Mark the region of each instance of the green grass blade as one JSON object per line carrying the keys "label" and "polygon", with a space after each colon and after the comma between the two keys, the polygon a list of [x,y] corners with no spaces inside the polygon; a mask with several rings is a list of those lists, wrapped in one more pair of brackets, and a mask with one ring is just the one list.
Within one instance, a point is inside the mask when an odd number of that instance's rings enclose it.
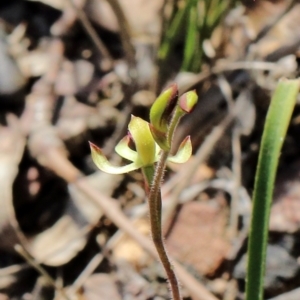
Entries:
{"label": "green grass blade", "polygon": [[201,47],[200,43],[199,34],[198,21],[197,2],[194,1],[191,6],[188,13],[188,20],[184,51],[183,59],[182,70],[187,71],[192,71],[197,72],[200,68],[200,64],[201,56],[199,52],[200,47]]}
{"label": "green grass blade", "polygon": [[251,224],[249,236],[248,249],[248,260],[246,286],[246,300],[263,300],[263,284],[265,269],[265,264],[267,241],[268,237],[269,217],[276,174],[280,153],[282,146],[296,101],[299,89],[299,80],[281,80],[278,85],[273,95],[266,119],[261,144],[255,180],[255,184],[253,196],[253,207]]}
{"label": "green grass blade", "polygon": [[164,37],[161,45],[158,52],[158,58],[163,61],[166,60],[172,50],[175,43],[178,38],[181,29],[185,26],[186,20],[185,21],[190,5],[191,5],[191,1],[184,6],[184,7],[179,9],[176,13],[169,26]]}

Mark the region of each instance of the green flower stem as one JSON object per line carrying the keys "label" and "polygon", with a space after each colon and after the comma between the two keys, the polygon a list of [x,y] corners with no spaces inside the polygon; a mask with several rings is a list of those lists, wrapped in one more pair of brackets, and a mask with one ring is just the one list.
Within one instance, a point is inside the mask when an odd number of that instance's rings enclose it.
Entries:
{"label": "green flower stem", "polygon": [[151,232],[153,241],[159,257],[162,264],[165,270],[170,286],[173,300],[182,300],[180,293],[179,284],[172,265],[168,257],[165,247],[163,239],[162,228],[162,223],[161,219],[162,211],[161,190],[160,187],[169,153],[168,151],[163,151],[155,169],[154,166],[149,166],[142,168],[146,183],[150,189],[148,187],[148,199],[150,219]]}
{"label": "green flower stem", "polygon": [[255,180],[255,184],[253,196],[253,210],[249,236],[248,249],[248,258],[246,288],[246,300],[263,300],[263,282],[265,271],[265,262],[268,234],[270,209],[272,200],[275,178],[281,149],[296,101],[299,90],[299,80],[282,80],[279,83],[273,95],[266,119],[263,133],[258,162]]}
{"label": "green flower stem", "polygon": [[155,172],[155,169],[153,165],[149,165],[151,166],[143,167],[141,168],[143,176],[144,176],[145,189],[146,191],[147,197],[149,197],[150,191],[151,186]]}

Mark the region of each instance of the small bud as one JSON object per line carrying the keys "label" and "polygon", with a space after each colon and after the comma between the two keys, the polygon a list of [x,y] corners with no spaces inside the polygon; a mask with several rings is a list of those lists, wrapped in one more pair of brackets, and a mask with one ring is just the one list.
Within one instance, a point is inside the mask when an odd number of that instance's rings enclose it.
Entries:
{"label": "small bud", "polygon": [[190,113],[192,111],[196,104],[198,100],[198,97],[195,91],[190,91],[188,92],[183,94],[180,98],[178,104],[181,109],[186,113]]}
{"label": "small bud", "polygon": [[177,103],[178,97],[178,88],[176,84],[172,84],[170,87],[163,91],[155,101],[152,106],[150,112],[150,122],[155,129],[163,133],[166,133],[168,129],[168,123],[170,120],[172,112]]}
{"label": "small bud", "polygon": [[173,118],[168,130],[167,137],[167,145],[171,144],[175,130],[178,124],[180,119],[186,114],[191,112],[195,106],[198,100],[198,97],[195,91],[189,91],[182,95],[179,99],[178,104],[175,109],[173,113]]}

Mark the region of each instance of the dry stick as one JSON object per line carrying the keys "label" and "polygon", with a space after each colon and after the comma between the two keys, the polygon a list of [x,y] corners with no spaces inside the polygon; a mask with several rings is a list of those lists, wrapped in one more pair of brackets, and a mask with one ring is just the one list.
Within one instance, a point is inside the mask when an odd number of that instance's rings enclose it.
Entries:
{"label": "dry stick", "polygon": [[70,300],[70,299],[66,294],[62,287],[58,285],[55,281],[43,267],[37,262],[34,259],[26,250],[27,249],[23,248],[20,244],[16,244],[18,245],[15,245],[15,249],[18,254],[23,257],[25,261],[27,261],[29,265],[30,265],[35,269],[47,280],[48,284],[52,286],[55,290],[59,291],[59,292],[66,300]]}
{"label": "dry stick", "polygon": [[94,44],[96,48],[100,53],[102,56],[103,62],[102,60],[102,65],[103,69],[108,70],[112,68],[113,64],[113,59],[110,54],[106,47],[91,24],[85,13],[82,9],[78,8],[73,1],[74,0],[67,0],[76,12],[79,19],[83,27],[86,31],[91,40]]}
{"label": "dry stick", "polygon": [[291,11],[293,7],[297,4],[298,0],[290,0],[288,4],[284,10],[269,24],[268,24],[260,31],[255,39],[251,41],[250,46],[251,44],[255,44],[258,42],[269,33],[269,32],[275,25],[279,23],[286,14]]}
{"label": "dry stick", "polygon": [[87,280],[100,264],[103,260],[109,253],[109,251],[113,249],[123,236],[124,232],[123,232],[119,229],[108,241],[103,247],[101,253],[96,254],[90,261],[87,265],[74,282],[71,288],[71,293],[76,294],[80,289],[83,285],[86,280]]}
{"label": "dry stick", "polygon": [[100,264],[103,261],[104,255],[103,253],[98,253],[93,257],[85,268],[77,278],[74,282],[71,288],[72,293],[76,294],[80,289],[88,278],[95,270]]}
{"label": "dry stick", "polygon": [[132,73],[136,72],[135,67],[135,50],[131,40],[131,32],[129,24],[125,15],[118,1],[119,0],[106,0],[110,5],[116,16],[118,21],[121,38],[126,58],[129,64],[130,68],[129,76],[132,78],[135,78],[137,74]]}
{"label": "dry stick", "polygon": [[[20,243],[24,248],[28,249],[28,242],[18,223],[14,206],[13,201],[12,189],[13,183],[17,175],[18,171],[18,166],[22,158],[23,154],[25,148],[26,140],[21,131],[21,127],[18,120],[16,116],[9,114],[6,119],[10,130],[9,138],[6,142],[12,147],[6,148],[10,153],[10,158],[6,158],[6,162],[10,161],[10,165],[9,172],[6,168],[5,176],[5,180],[2,180],[1,190],[0,195],[5,201],[5,206],[1,208],[2,211],[7,213],[7,220],[12,228],[16,236],[16,242]],[[6,218],[3,218],[3,214],[1,214],[3,220]],[[11,237],[12,241],[15,239]],[[2,164],[2,168],[4,167]]]}
{"label": "dry stick", "polygon": [[12,275],[15,276],[17,276],[17,272],[18,273],[31,267],[26,263],[21,263],[23,264],[11,265],[7,267],[4,267],[0,268],[0,277],[4,277]]}
{"label": "dry stick", "polygon": [[240,129],[237,124],[236,126],[235,124],[232,135],[232,152],[233,156],[232,163],[232,170],[233,174],[234,186],[231,197],[232,197],[231,201],[230,224],[230,231],[231,237],[236,237],[238,232],[238,220],[239,214],[238,210],[239,200],[239,192],[238,192],[241,185],[241,151],[240,138],[241,134]]}
{"label": "dry stick", "polygon": [[261,61],[242,61],[230,62],[222,63],[218,64],[218,60],[216,64],[211,70],[199,73],[194,79],[190,80],[190,82],[180,87],[179,86],[180,94],[192,89],[194,86],[207,79],[211,76],[215,74],[223,73],[227,71],[242,70],[258,70],[281,71],[281,67],[276,64],[276,63]]}
{"label": "dry stick", "polygon": [[71,288],[71,293],[76,294],[80,289],[84,283],[91,275],[96,269],[103,260],[115,246],[119,243],[122,238],[126,233],[122,231],[119,229],[108,241],[103,247],[101,253],[96,254],[90,261],[74,282]]}
{"label": "dry stick", "polygon": [[[241,160],[240,137],[241,133],[238,124],[235,122],[232,134],[232,155],[233,153],[232,166],[233,180],[234,186],[232,190],[231,197],[231,204],[229,226],[229,233],[231,238],[236,237],[238,232],[238,209],[239,195],[238,191],[240,187],[241,183]],[[235,113],[235,103],[233,97],[232,88],[223,74],[219,74],[218,77],[218,83],[221,91],[223,95],[226,100],[229,112],[234,115]]]}
{"label": "dry stick", "polygon": [[108,2],[116,16],[119,26],[120,33],[122,44],[124,49],[125,57],[127,61],[129,68],[127,74],[129,81],[125,83],[123,81],[124,100],[125,106],[123,110],[125,116],[122,120],[117,123],[116,129],[110,141],[105,147],[104,152],[107,153],[111,153],[117,142],[124,136],[124,132],[126,132],[128,123],[132,112],[133,106],[131,99],[133,94],[136,92],[137,84],[137,74],[135,54],[135,49],[132,43],[131,31],[129,23],[118,0],[105,0]]}
{"label": "dry stick", "polygon": [[110,142],[104,149],[112,152],[112,151],[116,144],[124,135],[127,129],[127,125],[130,119],[133,107],[131,99],[137,88],[137,74],[135,54],[135,48],[132,43],[132,39],[131,30],[129,23],[118,0],[106,0],[111,7],[117,19],[119,26],[120,33],[122,45],[124,50],[126,60],[129,66],[128,73],[129,82],[123,85],[124,95],[125,101],[124,113],[125,117],[119,122]]}
{"label": "dry stick", "polygon": [[[43,152],[43,165],[47,167],[71,184],[86,194],[87,198],[97,204],[102,210],[105,215],[139,244],[146,251],[153,257],[157,259],[157,254],[155,249],[149,239],[138,232],[131,222],[122,211],[114,199],[105,196],[93,187],[89,185],[88,181],[83,178],[80,172],[60,151],[53,148],[49,148]],[[195,300],[218,300],[215,296],[210,293],[203,285],[192,276],[178,263],[174,260],[173,264],[180,280],[185,287],[190,293],[191,297]]]}

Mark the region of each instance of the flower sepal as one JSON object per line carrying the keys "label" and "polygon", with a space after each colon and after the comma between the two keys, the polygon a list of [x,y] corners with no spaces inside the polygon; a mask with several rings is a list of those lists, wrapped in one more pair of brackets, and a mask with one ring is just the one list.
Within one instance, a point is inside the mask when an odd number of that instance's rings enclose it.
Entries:
{"label": "flower sepal", "polygon": [[169,156],[167,160],[170,162],[182,164],[188,161],[192,154],[192,145],[191,141],[190,136],[187,136],[181,143],[177,151],[177,153],[173,156]]}
{"label": "flower sepal", "polygon": [[107,159],[103,153],[101,149],[94,144],[90,142],[89,142],[91,150],[91,153],[92,159],[96,166],[102,171],[111,174],[122,174],[130,172],[138,169],[142,167],[144,165],[140,162],[136,161],[130,164],[123,166],[115,166],[110,163]]}

